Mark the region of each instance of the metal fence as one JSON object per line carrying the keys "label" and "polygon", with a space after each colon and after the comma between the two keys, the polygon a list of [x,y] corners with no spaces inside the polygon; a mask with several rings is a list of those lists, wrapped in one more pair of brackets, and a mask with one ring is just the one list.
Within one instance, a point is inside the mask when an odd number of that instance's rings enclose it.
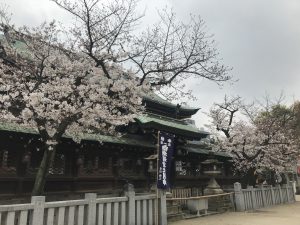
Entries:
{"label": "metal fence", "polygon": [[285,184],[281,186],[277,185],[276,187],[268,186],[261,186],[254,188],[251,186],[246,189],[241,189],[241,184],[237,182],[234,184],[235,202],[236,210],[239,211],[255,210],[255,209],[286,203],[290,203],[295,202],[295,194],[292,185],[287,185]]}
{"label": "metal fence", "polygon": [[[125,192],[125,197],[101,198],[97,198],[97,195],[93,193],[89,193],[85,195],[85,199],[68,201],[46,202],[44,196],[33,196],[31,203],[15,205],[0,205],[0,224],[3,225],[153,225],[157,224],[166,225],[166,199],[164,193],[160,193],[160,198],[153,194],[137,196],[133,190]],[[158,214],[157,205],[159,206],[159,212]]]}

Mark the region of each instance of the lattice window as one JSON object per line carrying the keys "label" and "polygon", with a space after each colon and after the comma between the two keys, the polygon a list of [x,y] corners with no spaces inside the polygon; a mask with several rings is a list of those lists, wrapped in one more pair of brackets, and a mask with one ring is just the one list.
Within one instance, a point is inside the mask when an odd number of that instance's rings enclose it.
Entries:
{"label": "lattice window", "polygon": [[16,155],[16,151],[10,150],[10,151],[5,149],[1,149],[0,152],[0,176],[11,175],[16,175],[16,168],[17,162]]}
{"label": "lattice window", "polygon": [[177,176],[201,176],[202,172],[202,169],[200,164],[198,163],[190,162],[182,160],[177,160],[179,161],[175,161],[175,171]]}
{"label": "lattice window", "polygon": [[52,164],[49,169],[49,175],[64,175],[65,173],[65,156],[62,154],[56,153]]}
{"label": "lattice window", "polygon": [[38,148],[35,148],[25,153],[23,158],[25,158],[27,159],[26,166],[26,175],[29,176],[35,176],[40,165],[41,161],[43,157],[43,151]]}
{"label": "lattice window", "polygon": [[136,159],[122,158],[120,159],[119,160],[119,174],[122,176],[138,176],[143,175],[144,171],[143,168],[143,164],[141,159]]}
{"label": "lattice window", "polygon": [[78,160],[77,158],[78,171],[78,175],[81,176],[111,176],[112,174],[112,158],[107,156],[105,156],[95,155],[91,153],[87,153],[84,155],[79,155]]}
{"label": "lattice window", "polygon": [[[37,172],[43,157],[43,151],[42,151],[38,148],[37,148],[25,153],[28,162],[27,162],[26,175],[30,176],[34,176]],[[65,173],[66,162],[65,155],[60,153],[56,153],[54,158],[52,164],[49,169],[49,175],[64,175]]]}

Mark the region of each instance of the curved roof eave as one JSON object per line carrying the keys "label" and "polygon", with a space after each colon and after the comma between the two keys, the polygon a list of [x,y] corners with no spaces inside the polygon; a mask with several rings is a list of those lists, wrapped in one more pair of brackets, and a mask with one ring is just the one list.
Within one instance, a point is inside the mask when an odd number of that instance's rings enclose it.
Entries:
{"label": "curved roof eave", "polygon": [[[172,103],[167,100],[166,100],[162,98],[158,95],[152,92],[152,93],[143,94],[142,98],[146,101],[150,101],[157,104],[162,105],[169,108],[176,109],[178,107],[177,104]],[[187,106],[185,106],[181,105],[179,108],[179,112],[187,112],[195,114],[200,108],[195,108]]]}
{"label": "curved roof eave", "polygon": [[207,137],[210,133],[203,131],[199,130],[197,127],[187,124],[184,123],[184,121],[161,116],[152,114],[145,114],[141,116],[140,116],[135,119],[141,126],[142,128],[147,129],[151,129],[160,130],[171,133],[189,138],[195,139],[199,139]]}

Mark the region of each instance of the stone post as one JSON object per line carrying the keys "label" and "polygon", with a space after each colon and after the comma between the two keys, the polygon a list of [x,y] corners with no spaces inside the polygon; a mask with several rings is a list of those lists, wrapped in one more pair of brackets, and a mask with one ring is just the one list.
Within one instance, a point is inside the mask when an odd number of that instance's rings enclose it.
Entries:
{"label": "stone post", "polygon": [[44,215],[44,214],[45,196],[32,196],[31,201],[34,205],[32,220],[32,225],[43,225]]}
{"label": "stone post", "polygon": [[95,193],[86,193],[85,196],[85,198],[88,202],[87,219],[87,225],[95,225],[96,223],[96,202],[97,194]]}
{"label": "stone post", "polygon": [[166,192],[163,190],[158,190],[159,192],[160,213],[159,216],[159,225],[167,225],[167,214],[166,197]]}
{"label": "stone post", "polygon": [[136,208],[135,201],[135,195],[134,186],[131,184],[126,184],[124,187],[124,193],[126,197],[128,197],[127,217],[127,224],[130,225],[135,225],[135,212]]}
{"label": "stone post", "polygon": [[291,199],[292,197],[291,201],[294,202],[296,201],[296,189],[295,182],[291,184],[292,186],[292,192],[291,192],[292,194]]}
{"label": "stone post", "polygon": [[241,184],[239,182],[235,182],[237,183],[234,183],[234,193],[235,203],[236,211],[245,211],[245,207],[244,196],[242,191]]}

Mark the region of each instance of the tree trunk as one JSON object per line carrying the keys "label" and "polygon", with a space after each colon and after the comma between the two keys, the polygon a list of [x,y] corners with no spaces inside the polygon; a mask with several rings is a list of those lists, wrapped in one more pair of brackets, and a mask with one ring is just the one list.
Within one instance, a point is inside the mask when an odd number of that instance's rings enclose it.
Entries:
{"label": "tree trunk", "polygon": [[242,182],[243,186],[248,186],[246,185],[255,186],[256,184],[256,180],[257,176],[254,174],[255,170],[255,168],[250,168],[242,177]]}
{"label": "tree trunk", "polygon": [[46,178],[48,174],[49,169],[52,162],[53,161],[56,150],[56,145],[47,145],[46,143],[42,160],[40,164],[40,166],[36,175],[35,181],[32,193],[32,196],[36,196],[41,195],[43,194]]}

